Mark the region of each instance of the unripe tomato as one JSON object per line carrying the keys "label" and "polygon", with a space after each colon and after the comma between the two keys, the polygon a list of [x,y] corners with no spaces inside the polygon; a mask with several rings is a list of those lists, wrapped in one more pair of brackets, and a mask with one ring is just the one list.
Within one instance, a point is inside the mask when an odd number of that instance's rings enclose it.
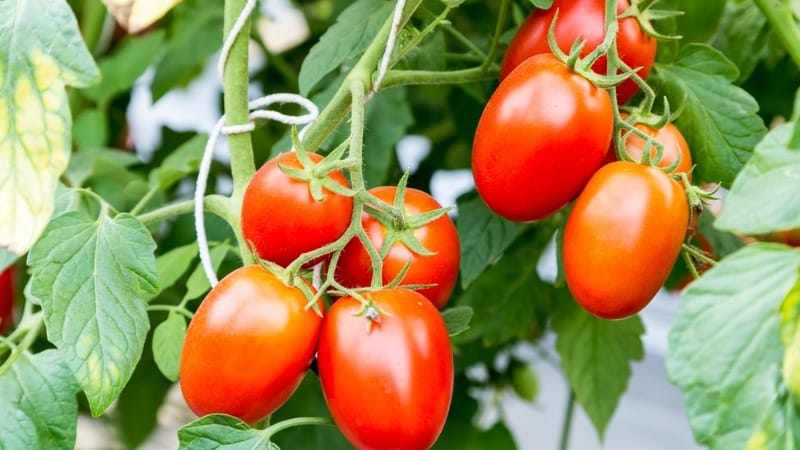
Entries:
{"label": "unripe tomato", "polygon": [[0,333],[2,333],[9,329],[13,318],[13,310],[15,293],[14,282],[14,267],[11,266],[0,272]]}
{"label": "unripe tomato", "polygon": [[334,421],[347,439],[359,450],[428,450],[439,436],[446,420],[452,396],[454,377],[453,357],[446,328],[440,314],[425,297],[413,291],[400,288],[382,290],[366,295],[382,313],[378,321],[371,322],[365,315],[357,315],[362,308],[361,303],[352,297],[341,298],[332,305],[324,320],[318,351],[318,368],[324,395]]}
{"label": "unripe tomato", "polygon": [[299,288],[286,286],[274,275],[257,265],[250,265],[235,270],[218,283],[201,303],[188,327],[180,363],[180,383],[183,394],[190,408],[200,416],[215,413],[229,414],[251,424],[259,421],[279,408],[293,393],[301,381],[314,355],[322,320],[313,309],[305,309],[307,300]]}
{"label": "unripe tomato", "polygon": [[[555,32],[555,37],[559,48],[567,54],[578,36],[586,41],[580,56],[586,56],[601,44],[605,36],[604,17],[604,0],[555,0],[548,10],[534,9],[525,21],[511,42],[504,58],[501,68],[500,79],[504,79],[528,57],[538,54],[551,52],[547,37],[549,28],[557,9],[558,17]],[[619,21],[619,29],[617,35],[617,48],[620,59],[633,69],[641,68],[638,73],[641,78],[646,79],[654,63],[657,47],[656,40],[645,33],[635,17],[628,17]],[[638,90],[637,85],[631,80],[627,80],[616,88],[619,103],[626,103]],[[607,57],[602,55],[592,66],[593,71],[605,75],[607,70]],[[617,14],[624,12],[629,6],[628,0],[617,0]]]}
{"label": "unripe tomato", "polygon": [[[287,152],[280,155],[265,163],[255,174],[249,183],[244,194],[241,212],[241,224],[244,238],[261,258],[286,266],[302,254],[316,249],[334,241],[343,235],[350,223],[354,199],[323,189],[326,198],[320,201],[315,200],[311,194],[308,182],[294,179],[282,172],[278,165],[296,170],[302,167],[295,152]],[[342,171],[332,171],[328,176],[343,186],[349,187]],[[307,153],[314,162],[322,160],[323,156],[313,153]]]}
{"label": "unripe tomato", "polygon": [[[434,285],[417,291],[432,302],[437,308],[442,309],[448,301],[457,279],[460,260],[460,242],[456,228],[449,216],[445,215],[416,229],[412,232],[424,248],[435,254],[421,255],[414,252],[401,242],[396,242],[383,260],[382,271],[382,282],[387,283],[393,280],[410,261],[409,267],[402,281],[402,285],[429,284]],[[354,238],[344,249],[337,264],[336,274],[337,280],[347,287],[368,287],[371,282],[371,260],[361,241]],[[405,192],[405,213],[411,216],[439,209],[441,205],[427,193],[409,187]],[[365,213],[362,217],[363,227],[376,249],[381,249],[388,230],[376,219]],[[378,198],[390,204],[394,201],[398,189],[393,186],[383,186],[369,190]]]}
{"label": "unripe tomato", "polygon": [[684,190],[680,184],[656,168],[628,162],[614,162],[603,167],[594,175],[576,201],[566,223],[563,246],[563,262],[568,288],[578,303],[592,314],[605,319],[620,319],[636,314],[650,302],[665,281],[680,252],[688,224],[689,207]]}
{"label": "unripe tomato", "polygon": [[478,124],[473,144],[472,165],[477,190],[489,207],[497,214],[513,221],[533,221],[549,216],[562,208],[575,198],[592,175],[603,163],[610,145],[613,132],[613,115],[610,97],[606,91],[598,88],[581,76],[569,70],[566,65],[550,54],[541,54],[528,59],[520,65],[500,84],[487,103]]}
{"label": "unripe tomato", "polygon": [[[656,166],[664,168],[671,167],[680,156],[680,161],[673,173],[688,173],[691,180],[691,170],[693,165],[692,158],[688,145],[678,128],[668,121],[662,128],[656,129],[644,123],[637,123],[633,126],[663,145],[662,157]],[[633,134],[628,134],[624,144],[628,153],[635,161],[641,161],[647,144],[645,140]],[[618,159],[612,143],[612,147],[609,151],[607,161],[612,162]],[[651,161],[656,158],[657,149],[651,145],[650,154]],[[623,112],[623,118],[628,117]]]}

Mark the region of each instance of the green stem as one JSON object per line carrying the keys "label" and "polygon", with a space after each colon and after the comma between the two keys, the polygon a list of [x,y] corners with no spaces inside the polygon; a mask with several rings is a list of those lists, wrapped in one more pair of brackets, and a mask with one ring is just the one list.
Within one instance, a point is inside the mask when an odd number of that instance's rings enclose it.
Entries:
{"label": "green stem", "polygon": [[452,8],[448,6],[419,33],[415,36],[401,48],[391,60],[390,66],[394,65],[404,57],[414,48],[427,36],[434,31],[449,14]]}
{"label": "green stem", "polygon": [[93,56],[97,57],[100,53],[99,44],[102,33],[104,27],[107,14],[107,9],[101,2],[93,1],[84,1],[82,5],[81,16],[80,20],[81,26],[81,34],[88,48]]}
{"label": "green stem", "polygon": [[692,260],[690,255],[688,251],[682,251],[681,253],[685,263],[691,274],[694,280],[700,277],[700,276],[694,263]]}
{"label": "green stem", "polygon": [[458,30],[451,25],[444,22],[440,27],[468,49],[485,60],[487,59],[488,55],[475,44],[471,40],[465,36]]}
{"label": "green stem", "polygon": [[755,0],[756,4],[765,16],[771,27],[777,34],[779,39],[797,66],[800,67],[800,30],[795,22],[789,1],[781,0]]}
{"label": "green stem", "polygon": [[159,192],[159,186],[154,186],[146,193],[134,207],[129,213],[133,215],[138,215],[141,211],[154,196]]}
{"label": "green stem", "polygon": [[[226,125],[241,125],[249,122],[248,96],[249,79],[248,72],[248,46],[250,31],[249,19],[235,39],[224,68],[223,86],[224,98],[223,102],[226,120]],[[232,208],[237,213],[229,214],[226,218],[236,234],[242,258],[245,263],[252,263],[252,257],[241,234],[239,213],[244,192],[255,171],[255,166],[251,138],[251,134],[248,132],[229,135],[228,140],[231,162],[231,171],[233,179],[233,193],[231,197]],[[226,0],[224,11],[224,39],[228,36],[234,23],[246,4],[246,0]]]}
{"label": "green stem", "polygon": [[[149,212],[139,215],[138,218],[144,225],[151,225],[181,215],[191,213],[194,209],[194,200],[188,200],[170,204]],[[239,221],[238,217],[231,217],[239,215],[234,213],[229,198],[219,195],[213,194],[205,197],[204,204],[205,210],[215,214],[232,224]]]}
{"label": "green stem", "polygon": [[693,257],[705,263],[713,266],[717,264],[718,262],[712,258],[711,258],[689,245],[683,243],[683,250],[688,253]]}
{"label": "green stem", "polygon": [[429,85],[438,84],[458,84],[475,82],[494,79],[497,77],[497,70],[486,70],[482,67],[450,71],[401,70],[391,70],[386,73],[381,88],[386,88],[394,86],[418,84],[425,84]]}
{"label": "green stem", "polygon": [[560,439],[559,450],[567,450],[569,447],[569,440],[574,413],[574,409],[576,401],[574,392],[570,387],[570,389],[567,401],[566,409],[562,426],[562,430]]}
{"label": "green stem", "polygon": [[491,41],[489,52],[481,68],[485,71],[489,69],[492,65],[498,49],[500,37],[501,37],[505,24],[509,7],[510,0],[502,0],[500,6],[495,31]]}
{"label": "green stem", "polygon": [[310,425],[329,425],[330,421],[324,418],[310,417],[299,417],[295,418],[289,419],[271,425],[264,430],[265,436],[269,441],[275,434],[287,429],[299,426]]}
{"label": "green stem", "polygon": [[[29,318],[28,324],[25,328],[26,332],[22,340],[19,345],[15,346],[7,359],[0,366],[0,378],[7,370],[14,363],[21,353],[28,350],[38,336],[43,325],[44,317],[42,312],[39,312]],[[23,318],[23,326],[26,322]]]}
{"label": "green stem", "polygon": [[193,316],[192,312],[182,306],[178,305],[157,305],[148,305],[147,308],[148,311],[157,311],[174,312],[182,315],[191,320]]}

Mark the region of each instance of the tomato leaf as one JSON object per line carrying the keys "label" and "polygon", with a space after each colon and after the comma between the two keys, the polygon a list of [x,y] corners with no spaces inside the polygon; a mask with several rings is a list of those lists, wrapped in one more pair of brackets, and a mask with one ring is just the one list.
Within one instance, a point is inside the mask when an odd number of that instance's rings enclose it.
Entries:
{"label": "tomato leaf", "polygon": [[699,234],[707,240],[713,252],[713,257],[724,257],[738,250],[745,245],[742,239],[735,234],[720,230],[714,226],[715,216],[706,209],[700,215],[698,219],[698,228]]}
{"label": "tomato leaf", "polygon": [[187,328],[186,319],[181,315],[172,311],[168,316],[167,319],[157,326],[154,332],[153,339],[153,355],[156,363],[159,369],[166,378],[174,382],[178,380],[179,372],[180,359]]}
{"label": "tomato leaf", "polygon": [[449,335],[454,336],[462,333],[467,330],[474,314],[473,309],[467,306],[456,306],[443,310],[441,314],[444,320]]}
{"label": "tomato leaf", "polygon": [[196,258],[198,254],[198,247],[196,243],[192,243],[173,249],[159,256],[156,260],[156,269],[159,282],[159,286],[162,291],[172,286],[184,275]]}
{"label": "tomato leaf", "polygon": [[149,325],[146,309],[146,301],[158,292],[154,257],[155,243],[144,225],[131,215],[121,214],[112,219],[104,215],[95,219],[81,212],[69,212],[54,219],[29,254],[28,263],[32,270],[30,294],[41,302],[49,340],[59,348],[87,398],[93,414],[98,416],[118,397],[141,355]]}
{"label": "tomato leaf", "polygon": [[407,98],[407,90],[404,86],[379,92],[366,106],[366,113],[364,144],[364,150],[368,155],[364,161],[364,169],[365,181],[368,187],[372,187],[385,184],[392,163],[395,159],[395,146],[400,139],[407,134],[407,130],[413,123],[413,116]]}
{"label": "tomato leaf", "polygon": [[220,48],[223,29],[223,3],[215,0],[186,0],[173,10],[173,19],[169,26],[169,38],[163,58],[157,64],[151,87],[153,101],[157,101],[167,92],[174,87],[182,84],[186,84],[198,73],[202,70],[208,58]]}
{"label": "tomato leaf", "polygon": [[552,328],[557,335],[556,349],[560,356],[562,366],[578,401],[586,412],[601,439],[622,395],[625,391],[631,375],[631,362],[642,360],[644,356],[644,349],[641,337],[645,330],[638,315],[618,322],[600,319],[588,313],[577,305],[565,289],[561,289],[560,306],[553,317]]}
{"label": "tomato leaf", "polygon": [[686,138],[696,165],[696,177],[704,181],[720,182],[727,188],[750,157],[753,148],[767,130],[763,121],[757,114],[759,107],[751,95],[733,83],[739,75],[738,69],[720,52],[704,44],[691,44],[681,49],[677,60],[671,65],[656,64],[657,80],[653,78],[661,94],[667,96],[674,110],[683,109],[675,124]]}
{"label": "tomato leaf", "polygon": [[757,146],[753,157],[740,172],[725,200],[725,205],[715,224],[720,229],[753,234],[800,227],[800,198],[798,194],[797,181],[800,176],[800,150],[789,149],[789,145],[796,123],[791,122],[772,129]]}
{"label": "tomato leaf", "polygon": [[97,109],[87,109],[78,115],[73,122],[72,131],[73,139],[77,148],[101,148],[105,146],[108,141],[108,117],[106,113]]}
{"label": "tomato leaf", "polygon": [[552,5],[554,0],[530,0],[530,4],[531,2],[536,8],[543,9],[549,9]]}
{"label": "tomato leaf", "polygon": [[308,95],[313,88],[328,74],[345,62],[363,53],[392,12],[393,3],[381,0],[377,6],[375,0],[359,0],[354,2],[345,10],[341,13],[337,20],[311,49],[302,64],[299,75],[299,90],[302,95]]}
{"label": "tomato leaf", "polygon": [[78,387],[72,374],[57,350],[48,350],[34,355],[22,352],[17,359],[0,378],[0,414],[3,418],[0,422],[1,447],[5,448],[48,449],[60,449],[69,450],[75,447],[78,406],[76,397]]}
{"label": "tomato leaf", "polygon": [[737,81],[742,82],[750,77],[756,67],[763,59],[769,51],[769,44],[771,32],[771,28],[767,26],[767,20],[755,2],[741,1],[730,1],[721,18],[722,22],[718,32],[713,36],[711,43],[714,47],[722,51],[741,71]]}
{"label": "tomato leaf", "polygon": [[553,221],[544,221],[538,223],[531,233],[521,237],[514,249],[503,257],[497,264],[482,274],[456,301],[457,306],[471,306],[475,313],[469,329],[454,338],[455,343],[464,343],[481,338],[485,344],[497,345],[519,337],[524,337],[530,329],[533,322],[544,322],[536,314],[546,309],[551,302],[552,286],[542,281],[538,276],[537,267],[539,257],[554,231]]}
{"label": "tomato leaf", "polygon": [[0,173],[0,202],[4,209],[0,219],[0,247],[18,255],[25,253],[34,243],[46,226],[52,214],[56,185],[69,160],[71,141],[71,119],[65,85],[80,87],[93,83],[100,75],[81,37],[76,20],[67,2],[63,0],[19,0],[0,2],[0,132],[0,160],[4,169]]}
{"label": "tomato leaf", "polygon": [[[786,390],[780,384],[780,369],[783,356],[778,310],[783,300],[795,284],[800,266],[800,251],[773,244],[755,244],[744,248],[725,259],[694,282],[684,291],[675,321],[670,333],[667,369],[670,380],[682,390],[688,416],[696,441],[713,449],[742,450],[754,435],[766,430],[768,415],[775,411],[774,403],[787,401],[779,393]],[[777,407],[783,409],[782,402]]]}
{"label": "tomato leaf", "polygon": [[228,450],[253,450],[260,449],[271,450],[278,447],[271,446],[262,431],[250,428],[247,424],[232,416],[218,414],[203,417],[179,429],[178,436],[180,444],[179,449],[192,450],[215,450],[223,447]]}
{"label": "tomato leaf", "polygon": [[456,223],[461,243],[461,262],[460,267],[462,288],[466,289],[488,266],[495,264],[510,245],[519,235],[524,225],[506,220],[492,212],[478,195],[461,197],[457,203],[458,213]]}
{"label": "tomato leaf", "polygon": [[76,187],[85,187],[89,179],[93,177],[102,177],[106,176],[119,178],[120,173],[125,172],[125,169],[142,161],[137,157],[131,153],[111,149],[97,148],[87,148],[72,154],[65,176],[71,186]]}
{"label": "tomato leaf", "polygon": [[161,52],[165,36],[164,30],[159,30],[140,37],[129,37],[110,56],[100,60],[98,64],[102,75],[101,82],[83,90],[84,95],[98,103],[105,109],[106,105],[116,96],[129,90],[144,71],[156,61]]}
{"label": "tomato leaf", "polygon": [[168,189],[186,176],[197,172],[208,137],[206,134],[198,134],[193,137],[182,144],[168,155],[159,166],[150,173],[149,180],[150,186],[157,186],[162,190]]}

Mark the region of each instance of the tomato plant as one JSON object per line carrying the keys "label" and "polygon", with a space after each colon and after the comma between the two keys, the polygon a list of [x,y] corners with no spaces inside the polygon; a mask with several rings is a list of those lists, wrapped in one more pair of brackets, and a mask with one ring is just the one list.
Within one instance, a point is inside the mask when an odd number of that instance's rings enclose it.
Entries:
{"label": "tomato plant", "polygon": [[611,141],[613,126],[611,103],[607,92],[594,86],[550,54],[542,54],[526,60],[502,81],[487,103],[476,129],[472,157],[472,166],[477,190],[490,208],[498,214],[512,221],[529,221],[541,219],[559,210],[575,198],[592,175],[603,163]]}
{"label": "tomato plant", "polygon": [[[526,59],[536,54],[549,53],[548,31],[558,11],[554,34],[558,47],[566,53],[578,39],[586,41],[581,53],[584,57],[597,48],[604,39],[604,0],[555,0],[549,9],[534,9],[524,22],[512,40],[504,57],[500,74],[501,79],[505,79],[510,73]],[[620,59],[633,69],[638,69],[638,74],[646,79],[656,59],[657,40],[646,34],[635,17],[628,16],[620,20],[617,38],[617,46]],[[620,103],[626,103],[639,89],[633,80],[627,80],[617,88],[617,96]],[[601,57],[592,66],[593,70],[602,74],[606,73],[606,57]],[[622,14],[630,5],[627,0],[617,0],[617,14]]]}
{"label": "tomato plant", "polygon": [[249,423],[255,423],[269,415],[283,404],[299,385],[315,353],[322,320],[318,313],[306,308],[307,301],[301,290],[287,286],[275,276],[259,266],[251,265],[238,269],[230,274],[209,292],[198,309],[188,327],[181,357],[180,372],[181,389],[189,406],[200,416],[213,413],[223,413],[235,416]]}
{"label": "tomato plant", "polygon": [[[319,373],[325,398],[336,424],[351,443],[358,449],[426,449],[431,447],[443,428],[450,404],[453,388],[454,366],[447,330],[436,308],[421,294],[405,289],[387,289],[374,292],[366,296],[368,304],[364,305],[353,297],[345,297],[335,302],[324,319],[318,352]],[[379,317],[370,317],[376,311]]]}
{"label": "tomato plant", "polygon": [[13,318],[14,302],[15,294],[14,279],[15,271],[13,267],[10,267],[0,272],[0,333],[2,333],[10,328]]}
{"label": "tomato plant", "polygon": [[[362,219],[363,226],[373,246],[385,253],[382,263],[382,282],[388,283],[395,279],[408,266],[407,270],[401,281],[401,285],[432,285],[418,290],[438,308],[442,309],[449,299],[457,280],[460,257],[459,239],[454,223],[446,214],[420,226],[409,225],[405,219],[383,223],[369,214],[363,214]],[[366,287],[370,285],[372,274],[370,257],[360,240],[354,239],[344,248],[337,266],[337,277],[343,285],[350,287]],[[416,189],[406,189],[403,198],[404,212],[409,218],[440,209],[441,205],[427,193]],[[398,191],[396,187],[383,186],[374,188],[369,191],[376,198],[388,204],[394,204]],[[419,254],[405,244],[410,238],[405,233],[410,233],[429,254]],[[388,238],[394,241],[388,249],[383,248]]]}
{"label": "tomato plant", "polygon": [[564,271],[569,288],[578,303],[591,313],[603,318],[614,319],[629,317],[644,308],[653,298],[666,279],[680,251],[688,223],[688,204],[682,187],[658,169],[627,162],[616,162],[605,166],[594,175],[576,201],[567,221],[563,238]]}
{"label": "tomato plant", "polygon": [[[241,221],[244,238],[261,258],[286,266],[299,256],[334,241],[342,235],[349,225],[353,206],[352,198],[328,190],[320,185],[322,198],[314,198],[311,186],[314,181],[298,180],[283,172],[281,168],[298,169],[302,166],[295,152],[286,152],[268,161],[253,175],[244,194],[241,211]],[[327,175],[335,183],[347,187],[347,181],[341,171],[335,171]],[[323,160],[322,156],[315,153],[308,153],[309,158],[315,163]],[[282,216],[285,220],[273,220]]]}

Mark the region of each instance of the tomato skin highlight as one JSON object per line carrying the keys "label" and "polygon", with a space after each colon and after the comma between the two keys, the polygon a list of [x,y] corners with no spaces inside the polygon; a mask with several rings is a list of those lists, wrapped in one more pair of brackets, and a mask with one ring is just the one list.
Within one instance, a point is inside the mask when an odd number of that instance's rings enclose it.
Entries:
{"label": "tomato skin highlight", "polygon": [[[657,166],[667,168],[674,164],[680,154],[680,161],[672,173],[687,173],[691,181],[691,171],[693,164],[691,153],[688,144],[680,131],[671,122],[667,122],[662,128],[656,129],[644,123],[637,123],[633,126],[663,145],[662,157]],[[625,142],[627,153],[636,161],[641,161],[647,142],[639,137],[629,133]],[[612,147],[608,152],[607,162],[617,161],[617,156],[612,143]],[[655,147],[651,147],[650,152],[651,161],[655,159],[657,151]],[[626,118],[627,114],[623,113],[621,117]]]}
{"label": "tomato skin highlight", "polygon": [[[561,50],[568,53],[576,39],[580,37],[587,41],[580,56],[586,56],[600,45],[604,38],[604,0],[555,0],[548,10],[534,9],[524,22],[510,44],[501,66],[500,81],[504,79],[527,58],[536,54],[551,53],[547,38],[549,28],[557,9],[558,17],[554,36]],[[619,56],[628,66],[635,69],[641,67],[638,73],[641,78],[646,79],[654,63],[657,49],[657,41],[645,33],[634,16],[619,20],[619,30],[617,34],[617,43]],[[627,102],[639,89],[633,80],[626,80],[617,89],[617,97],[620,104]],[[592,70],[605,76],[607,69],[607,59],[605,54],[593,64]],[[617,14],[624,12],[629,6],[628,0],[617,0]]]}
{"label": "tomato skin highlight", "polygon": [[689,209],[684,190],[681,185],[658,169],[629,162],[614,162],[603,167],[594,175],[577,200],[567,220],[564,234],[563,259],[567,285],[575,300],[590,313],[605,319],[620,319],[634,315],[649,303],[664,283],[680,252],[688,224]]}
{"label": "tomato skin highlight", "polygon": [[[280,155],[265,163],[255,174],[249,183],[243,197],[241,213],[241,224],[244,238],[261,258],[286,267],[300,255],[333,242],[345,232],[350,223],[354,199],[322,189],[326,199],[317,202],[311,195],[308,182],[291,178],[280,170],[279,166],[298,169],[302,167],[295,152],[287,152]],[[329,177],[343,186],[350,187],[343,173],[337,170],[330,173]],[[315,163],[323,159],[321,155],[309,152],[309,156]]]}
{"label": "tomato skin highlight", "polygon": [[10,329],[11,322],[13,318],[13,311],[15,292],[14,281],[15,271],[14,266],[11,266],[0,272],[0,334],[1,334]]}
{"label": "tomato skin highlight", "polygon": [[232,272],[210,291],[197,310],[187,330],[180,366],[180,383],[183,394],[189,406],[199,416],[215,413],[229,414],[251,424],[256,423],[279,408],[291,395],[300,383],[314,355],[320,331],[322,319],[312,309],[304,310],[307,300],[298,288],[286,286],[274,275],[257,265],[248,265]]}
{"label": "tomato skin highlight", "polygon": [[528,59],[515,69],[498,87],[487,103],[477,127],[473,145],[472,168],[478,192],[490,208],[499,215],[513,221],[523,222],[542,219],[558,211],[575,198],[592,175],[603,163],[610,145],[613,132],[613,115],[610,97],[606,91],[596,87],[583,77],[571,71],[551,54],[541,54]]}
{"label": "tomato skin highlight", "polygon": [[[457,279],[460,261],[460,240],[455,226],[450,216],[445,215],[416,229],[414,234],[424,248],[435,254],[426,256],[415,253],[400,242],[394,244],[383,261],[382,272],[383,284],[392,281],[403,269],[406,264],[411,261],[401,285],[426,284],[435,285],[417,291],[430,300],[438,309],[442,309],[450,298]],[[368,287],[371,283],[371,260],[361,241],[354,239],[347,244],[338,261],[336,274],[337,280],[347,287]],[[405,192],[405,212],[411,216],[439,209],[441,205],[430,195],[420,190],[407,188]],[[373,245],[379,250],[383,244],[386,234],[386,229],[377,219],[365,213],[362,217],[362,224]],[[397,190],[396,186],[382,186],[369,190],[373,195],[389,204],[393,203]]]}
{"label": "tomato skin highlight", "polygon": [[318,351],[318,367],[324,395],[335,423],[350,443],[360,450],[425,450],[431,447],[443,429],[451,402],[454,378],[454,363],[448,334],[440,314],[424,296],[411,290],[399,288],[378,291],[367,295],[384,314],[368,328],[368,318],[354,315],[361,309],[361,304],[352,297],[341,298],[332,305],[324,320]]}

